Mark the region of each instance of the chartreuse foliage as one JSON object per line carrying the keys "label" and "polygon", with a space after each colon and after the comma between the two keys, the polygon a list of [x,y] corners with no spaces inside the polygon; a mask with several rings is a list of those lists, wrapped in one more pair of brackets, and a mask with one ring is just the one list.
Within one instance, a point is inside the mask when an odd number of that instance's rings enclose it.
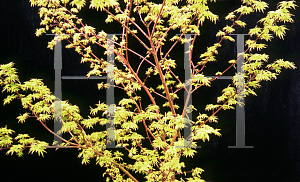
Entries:
{"label": "chartreuse foliage", "polygon": [[[215,75],[222,75],[237,63],[238,59],[244,54],[245,62],[243,66],[244,74],[238,73],[233,77],[233,83],[223,90],[221,95],[217,99],[217,104],[208,104],[204,110],[208,111],[213,110],[210,114],[200,113],[196,121],[187,120],[192,124],[192,138],[185,139],[192,142],[186,148],[180,148],[175,146],[184,146],[184,138],[180,136],[180,132],[184,127],[184,118],[187,113],[196,110],[192,105],[184,105],[182,113],[177,112],[179,107],[173,100],[178,99],[177,92],[184,89],[188,92],[188,97],[196,90],[204,86],[210,86],[215,79],[206,78],[201,72],[210,62],[217,61],[215,56],[218,48],[224,40],[235,41],[229,34],[234,33],[237,26],[244,28],[247,23],[240,20],[242,16],[257,12],[265,12],[269,4],[259,0],[242,0],[241,7],[228,14],[224,19],[233,21],[215,35],[220,37],[220,42],[208,47],[206,52],[200,55],[200,59],[191,59],[192,76],[185,86],[172,71],[176,68],[176,61],[184,61],[171,59],[169,55],[175,45],[179,42],[183,43],[187,41],[184,35],[188,33],[200,35],[200,28],[206,20],[216,22],[220,18],[210,11],[207,0],[187,0],[184,6],[178,6],[179,0],[164,0],[158,4],[144,0],[125,0],[121,4],[116,0],[92,0],[88,2],[84,0],[30,0],[32,6],[38,6],[43,28],[37,30],[35,35],[39,36],[49,31],[55,34],[61,34],[61,39],[70,42],[65,48],[74,48],[76,52],[82,55],[82,62],[90,62],[92,70],[86,76],[96,75],[100,76],[110,70],[114,69],[115,87],[122,89],[127,93],[128,97],[121,100],[115,110],[115,130],[114,134],[117,145],[125,147],[115,152],[105,148],[107,133],[113,130],[97,131],[87,134],[85,130],[92,129],[96,124],[104,125],[108,122],[104,116],[113,112],[113,107],[99,101],[96,108],[91,108],[92,117],[84,119],[79,115],[79,107],[70,105],[67,101],[62,101],[62,127],[61,132],[71,134],[69,139],[62,138],[64,146],[71,146],[79,148],[83,164],[88,164],[92,158],[102,167],[106,167],[107,180],[112,179],[116,181],[137,181],[133,175],[135,173],[142,173],[147,181],[203,181],[200,176],[204,169],[196,168],[191,171],[191,177],[178,179],[177,175],[182,174],[186,175],[187,171],[182,171],[186,164],[180,161],[181,157],[193,157],[197,151],[190,148],[196,146],[196,140],[209,140],[209,134],[220,136],[219,129],[211,128],[206,122],[218,122],[216,114],[222,109],[234,109],[234,105],[240,103],[239,98],[250,94],[255,95],[254,89],[259,88],[261,81],[268,81],[276,78],[282,68],[290,68],[295,69],[294,63],[279,59],[267,65],[269,55],[259,52],[267,47],[266,42],[271,41],[274,35],[281,39],[285,36],[287,28],[283,24],[287,22],[293,23],[292,15],[288,9],[296,9],[295,1],[283,1],[278,4],[277,10],[268,12],[264,18],[260,19],[257,25],[249,30],[252,39],[246,41],[247,50],[235,60],[229,60],[228,68],[222,72],[218,71]],[[54,105],[55,97],[40,79],[32,79],[21,84],[12,63],[1,65],[0,74],[0,84],[4,86],[3,90],[12,93],[4,100],[4,104],[8,104],[14,99],[20,99],[23,107],[29,111],[16,118],[23,124],[28,117],[34,117],[52,134],[57,135],[46,126],[46,122],[54,119]],[[95,44],[106,49],[105,54],[111,53],[108,48],[107,35],[104,30],[97,32],[95,28],[87,25],[76,14],[86,5],[93,9],[107,13],[106,23],[117,21],[123,28],[121,39],[114,38],[115,47],[113,51],[118,61],[122,63],[123,69],[110,65],[103,59],[98,58],[91,49],[91,44]],[[19,134],[14,138],[18,143],[14,143],[12,135],[14,131],[6,127],[0,129],[0,148],[8,149],[7,154],[16,154],[22,157],[24,148],[29,148],[29,153],[36,152],[43,155],[48,144],[34,139],[26,134]],[[142,81],[138,75],[144,74],[132,68],[131,64],[137,64],[135,60],[128,60],[128,54],[133,54],[141,58],[140,66],[144,62],[149,68],[145,74],[146,78]],[[135,92],[142,89],[146,92],[152,103],[146,108],[141,107],[142,99]],[[128,43],[134,37],[145,49],[146,53],[134,51],[128,47]],[[162,107],[169,107],[170,111],[162,114],[154,99],[153,95],[158,95],[167,102]],[[148,87],[146,81],[149,76],[156,77],[161,83],[156,88]],[[174,42],[166,53],[162,53],[162,46],[169,40]],[[240,83],[244,83],[244,93],[236,93]],[[125,153],[131,160],[131,164],[121,161]],[[58,40],[54,38],[48,45],[52,50]],[[98,83],[98,89],[109,87],[104,83]],[[146,148],[141,142],[149,142],[151,148]],[[191,52],[194,48],[195,35],[191,45]],[[138,128],[139,122],[143,123],[144,128]],[[93,117],[101,111],[103,116]],[[141,41],[141,36],[145,37],[147,42]],[[140,133],[147,133],[146,138]],[[180,37],[174,34],[181,33]]]}

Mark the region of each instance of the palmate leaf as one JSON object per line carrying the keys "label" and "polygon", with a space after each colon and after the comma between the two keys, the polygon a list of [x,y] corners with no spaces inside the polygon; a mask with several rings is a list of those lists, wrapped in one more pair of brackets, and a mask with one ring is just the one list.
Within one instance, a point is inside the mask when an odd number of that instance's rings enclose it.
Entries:
{"label": "palmate leaf", "polygon": [[19,121],[17,122],[24,123],[27,118],[29,117],[29,113],[27,112],[25,113],[24,114],[17,117],[17,118]]}
{"label": "palmate leaf", "polygon": [[29,151],[29,153],[33,154],[34,152],[38,153],[39,157],[41,154],[43,158],[44,157],[43,153],[48,153],[44,150],[46,149],[45,146],[49,146],[49,144],[45,142],[37,141],[37,143],[31,145]]}
{"label": "palmate leaf", "polygon": [[7,124],[5,127],[0,128],[0,135],[5,135],[15,133],[15,131],[7,128]]}
{"label": "palmate leaf", "polygon": [[4,99],[4,101],[3,105],[10,103],[13,99],[18,98],[18,95],[14,94],[10,95],[8,95],[7,98]]}
{"label": "palmate leaf", "polygon": [[207,111],[209,111],[217,108],[221,106],[222,105],[218,105],[208,104],[205,109]]}
{"label": "palmate leaf", "polygon": [[197,154],[197,151],[193,149],[189,148],[184,148],[183,153],[183,157],[184,155],[187,159],[187,157],[192,157],[192,159],[195,154],[196,152]]}
{"label": "palmate leaf", "polygon": [[286,28],[285,25],[280,25],[282,26],[271,26],[270,29],[272,31],[276,34],[275,35],[281,39],[285,39],[283,37],[285,36],[286,32],[286,30],[290,30]]}
{"label": "palmate leaf", "polygon": [[103,11],[104,8],[107,8],[115,6],[119,6],[119,3],[115,0],[108,0],[110,1],[102,0],[91,0],[91,3],[90,8],[94,8],[98,11],[100,7],[100,11]]}
{"label": "palmate leaf", "polygon": [[84,125],[84,127],[89,129],[92,128],[93,128],[93,127],[96,123],[100,121],[100,119],[98,117],[92,118],[89,116],[87,117],[90,119],[85,119],[80,122]]}
{"label": "palmate leaf", "polygon": [[26,138],[30,138],[31,137],[27,134],[18,134],[18,136],[14,138],[16,139],[14,140]]}
{"label": "palmate leaf", "polygon": [[234,12],[230,12],[225,18],[225,20],[230,20],[236,17],[234,14]]}
{"label": "palmate leaf", "polygon": [[48,114],[40,114],[39,117],[40,120],[43,121],[48,120],[52,118],[52,116]]}
{"label": "palmate leaf", "polygon": [[294,9],[298,6],[294,3],[297,1],[283,1],[278,3],[278,8],[285,8],[290,9]]}
{"label": "palmate leaf", "polygon": [[0,138],[0,147],[4,147],[8,146],[13,143],[13,139],[12,141],[13,138],[8,135],[2,135]]}
{"label": "palmate leaf", "polygon": [[245,15],[249,14],[253,12],[253,9],[251,7],[245,6],[242,5],[241,7],[234,11],[235,12],[242,14],[240,15]]}
{"label": "palmate leaf", "polygon": [[246,24],[246,23],[239,20],[234,22],[237,24],[237,25],[242,27],[245,28]]}
{"label": "palmate leaf", "polygon": [[260,12],[264,12],[265,9],[268,8],[268,4],[266,2],[260,1],[253,1],[252,8],[256,11]]}
{"label": "palmate leaf", "polygon": [[6,155],[10,155],[9,154],[13,155],[15,153],[19,156],[17,157],[22,157],[23,156],[23,152],[22,151],[24,146],[19,144],[17,145],[13,145],[6,153]]}
{"label": "palmate leaf", "polygon": [[81,10],[81,8],[85,6],[86,2],[86,0],[74,0],[70,3],[72,6],[76,5],[77,9]]}

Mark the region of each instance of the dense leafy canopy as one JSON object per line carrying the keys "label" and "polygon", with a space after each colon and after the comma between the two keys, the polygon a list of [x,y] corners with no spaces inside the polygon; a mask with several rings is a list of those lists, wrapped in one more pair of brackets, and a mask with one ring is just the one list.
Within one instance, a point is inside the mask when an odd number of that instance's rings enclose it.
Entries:
{"label": "dense leafy canopy", "polygon": [[[92,70],[87,74],[88,78],[92,75],[101,76],[112,70],[114,74],[107,76],[115,79],[115,87],[123,89],[129,97],[121,100],[115,107],[99,102],[95,108],[91,108],[91,115],[86,120],[80,115],[78,106],[70,104],[66,101],[61,101],[62,109],[62,115],[60,119],[63,124],[61,132],[71,134],[69,139],[61,138],[64,146],[73,146],[81,150],[78,156],[82,158],[82,164],[88,164],[91,159],[95,159],[97,164],[107,168],[106,174],[116,181],[137,181],[130,172],[141,173],[149,181],[202,181],[200,175],[204,170],[198,167],[190,171],[193,177],[176,179],[176,175],[188,173],[182,170],[185,166],[185,162],[180,162],[181,156],[188,157],[193,157],[197,151],[193,149],[197,140],[209,140],[209,134],[220,136],[219,129],[212,128],[206,122],[218,122],[217,113],[221,110],[233,109],[235,104],[243,104],[238,100],[251,94],[256,95],[253,89],[260,88],[260,81],[268,81],[276,78],[282,68],[290,68],[295,69],[294,63],[279,59],[267,65],[269,57],[266,53],[257,53],[266,48],[265,42],[271,41],[274,35],[281,39],[285,36],[287,28],[282,23],[293,22],[292,15],[288,9],[296,9],[295,1],[283,1],[278,4],[277,11],[268,11],[266,16],[259,20],[259,24],[248,30],[252,38],[246,41],[247,50],[235,60],[228,60],[229,66],[222,72],[218,71],[216,75],[221,76],[237,63],[243,56],[245,60],[243,67],[244,73],[237,73],[233,79],[233,83],[223,90],[221,95],[217,99],[217,104],[208,104],[204,111],[212,111],[211,115],[200,112],[196,122],[186,119],[185,115],[197,109],[191,105],[185,104],[182,113],[178,113],[179,106],[175,104],[173,100],[178,99],[177,92],[183,89],[188,92],[188,97],[196,90],[203,86],[210,86],[215,79],[207,78],[201,71],[211,62],[216,61],[217,50],[224,40],[235,41],[229,34],[235,32],[235,27],[239,26],[243,28],[247,25],[239,18],[257,12],[264,12],[269,7],[266,2],[258,0],[242,0],[242,6],[228,14],[224,19],[233,21],[216,34],[221,41],[206,49],[208,50],[201,54],[199,60],[190,59],[191,69],[191,78],[183,84],[173,72],[176,67],[176,59],[170,58],[170,53],[175,45],[179,42],[183,43],[190,41],[185,38],[184,34],[195,34],[190,47],[190,54],[193,50],[195,39],[200,33],[200,28],[206,20],[216,23],[219,17],[210,11],[207,0],[187,0],[185,5],[179,6],[179,0],[164,0],[159,4],[145,0],[125,0],[121,4],[116,0],[92,0],[88,2],[84,0],[30,0],[32,6],[38,6],[43,28],[36,30],[36,36],[40,36],[51,30],[52,33],[61,35],[61,40],[65,40],[69,43],[65,48],[74,48],[76,52],[82,55],[82,62],[90,62]],[[0,85],[4,86],[3,91],[10,93],[4,100],[4,105],[9,103],[14,99],[20,99],[23,107],[30,110],[16,118],[23,124],[28,117],[34,117],[52,134],[59,136],[47,127],[46,122],[54,119],[55,97],[40,79],[32,79],[22,84],[19,80],[13,63],[8,63],[0,66]],[[7,154],[22,156],[24,149],[29,148],[29,153],[37,152],[39,156],[44,153],[48,143],[31,138],[28,134],[19,134],[14,138],[18,143],[14,142],[12,136],[14,131],[5,127],[0,129],[0,149],[8,149]],[[117,47],[109,51],[109,43],[107,39],[107,33],[103,30],[97,32],[95,28],[84,24],[82,20],[76,14],[87,5],[92,9],[107,13],[106,23],[116,21],[123,27],[121,38],[114,37],[113,43]],[[92,51],[91,44],[95,44],[106,49],[105,54],[115,53],[117,61],[122,62],[123,69],[119,68],[96,56]],[[149,65],[144,81],[140,79],[138,71],[132,68],[132,63],[128,58],[128,53],[136,55],[142,59],[140,65],[144,63]],[[111,128],[106,131],[93,131],[90,135],[85,132],[97,125],[105,125],[108,121],[103,115],[109,115],[115,111],[114,123],[116,128]],[[126,149],[113,152],[105,148],[109,131],[113,133],[118,146],[122,146]],[[128,47],[129,35],[136,39],[145,49],[146,53],[134,51]],[[146,109],[141,107],[142,98],[135,93],[141,89],[145,90],[152,103]],[[154,100],[154,93],[167,101],[161,107],[167,107],[171,110],[166,113],[160,113],[160,107]],[[149,76],[158,76],[161,83],[157,88],[148,87],[146,81]],[[180,134],[187,123],[192,124],[192,130],[191,137],[184,139]],[[162,48],[168,40],[173,41],[173,45],[166,53],[162,53]],[[125,152],[133,160],[133,164],[121,162]],[[59,40],[56,36],[48,45],[51,50]],[[108,83],[98,83],[98,89],[109,88]],[[146,139],[142,134],[144,130],[137,126],[142,121],[147,135]],[[151,148],[147,148],[141,144],[143,140],[150,142]],[[135,13],[144,27],[139,26],[136,19],[131,16]],[[182,34],[167,37],[173,31]],[[240,93],[236,92],[242,85],[245,89]],[[144,36],[148,42],[143,42],[140,36]],[[101,112],[103,117],[93,117]],[[184,145],[186,141],[190,142],[188,146]],[[125,174],[127,178],[121,174],[120,170]],[[176,146],[186,146],[181,148]]]}

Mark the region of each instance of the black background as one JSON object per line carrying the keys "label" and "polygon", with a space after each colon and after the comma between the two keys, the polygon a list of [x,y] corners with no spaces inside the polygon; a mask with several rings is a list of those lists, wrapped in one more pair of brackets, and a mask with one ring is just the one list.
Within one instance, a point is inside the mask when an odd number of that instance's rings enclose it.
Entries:
{"label": "black background", "polygon": [[[235,111],[222,111],[218,112],[219,123],[210,125],[221,130],[222,137],[211,136],[210,142],[197,142],[201,147],[194,158],[183,159],[187,167],[182,170],[189,170],[193,167],[199,166],[205,170],[201,178],[211,181],[300,181],[300,131],[299,114],[300,94],[299,69],[293,70],[283,70],[278,79],[271,82],[264,82],[261,88],[257,90],[257,97],[251,96],[246,98],[246,145],[255,147],[252,149],[231,149],[227,147],[235,145]],[[1,0],[0,5],[0,63],[4,64],[14,61],[21,82],[27,81],[33,78],[40,78],[54,92],[54,60],[53,51],[47,48],[47,43],[54,37],[45,35],[39,37],[35,37],[35,30],[41,26],[37,7],[30,7],[28,0],[22,1],[11,0],[7,1]],[[43,158],[36,154],[30,155],[25,150],[23,158],[5,155],[6,150],[0,152],[0,181],[61,181],[77,181],[81,180],[94,181],[104,181],[102,174],[105,170],[92,161],[90,165],[81,165],[81,159],[77,158],[78,153],[77,149],[48,149]],[[94,107],[98,100],[105,101],[105,91],[97,91],[97,80],[62,80],[62,86],[63,100],[67,100],[80,107],[82,117],[87,118],[90,106]],[[28,119],[25,124],[18,124],[16,117],[21,113],[27,112],[22,108],[20,101],[16,100],[7,106],[0,105],[1,116],[0,127],[7,126],[19,133],[26,133],[37,139],[52,143],[53,136],[49,133],[34,119]],[[288,31],[284,41],[274,37],[266,52],[270,57],[269,62],[282,58],[294,62],[299,68],[299,35],[299,10],[292,10],[295,22],[287,25]],[[216,25],[206,21],[205,26],[200,28],[201,36],[197,40],[193,58],[197,60],[200,54],[204,52],[207,46],[211,46],[218,41],[214,34],[227,24],[223,17],[241,5],[240,1],[223,1],[215,3],[210,3],[212,12],[221,16]],[[215,102],[222,89],[229,84],[231,80],[218,80],[212,83],[212,87],[200,90],[193,94],[193,105],[199,110],[193,114],[194,121],[199,112],[203,113],[206,104]],[[72,49],[70,50],[63,48],[62,76],[84,76],[90,69],[88,63],[80,64],[80,56]],[[104,30],[109,33],[120,33],[122,29],[118,28],[117,24],[104,24],[105,15],[94,10],[89,10],[87,6],[80,14],[86,24],[97,27],[97,31]],[[229,60],[236,58],[236,48],[234,43],[225,40],[217,58],[219,66],[213,63],[207,67],[203,74],[212,75],[216,69],[221,71]],[[183,75],[183,45],[178,45],[171,55],[178,59],[176,72],[179,76]],[[264,13],[256,13],[243,19],[247,24],[246,30],[237,29],[236,33],[246,33]],[[127,95],[118,89],[115,89],[116,102]],[[279,1],[266,1],[273,11]],[[136,70],[139,59],[132,56],[132,65]],[[142,51],[140,45],[133,41],[133,50]],[[151,102],[144,96],[143,109]],[[177,104],[183,103],[183,92],[181,92],[180,99]],[[101,56],[103,50],[97,48],[96,53]],[[1,100],[7,96],[6,92],[0,95]],[[235,70],[230,70],[226,75],[233,75]],[[157,81],[157,77],[153,77],[150,83]],[[165,51],[169,48],[167,44]],[[142,68],[141,73],[146,69]]]}

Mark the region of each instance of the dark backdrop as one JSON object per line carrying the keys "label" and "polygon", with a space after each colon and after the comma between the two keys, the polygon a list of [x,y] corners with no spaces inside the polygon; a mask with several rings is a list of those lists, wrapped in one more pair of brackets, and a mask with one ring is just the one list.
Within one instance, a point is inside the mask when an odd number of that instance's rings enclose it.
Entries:
{"label": "dark backdrop", "polygon": [[[227,147],[235,145],[235,111],[218,112],[219,123],[211,125],[221,129],[222,137],[211,136],[210,142],[197,142],[202,147],[194,158],[184,159],[188,171],[193,167],[198,166],[204,169],[203,178],[210,181],[300,181],[300,130],[299,111],[300,97],[299,93],[300,85],[298,77],[300,70],[283,70],[278,79],[271,82],[263,82],[263,87],[257,90],[257,97],[251,96],[246,98],[245,112],[246,116],[246,145],[255,147],[251,149],[231,149]],[[40,37],[35,37],[35,29],[40,28],[40,21],[37,7],[30,7],[28,0],[19,1],[13,0],[7,1],[1,0],[0,5],[0,49],[0,64],[5,64],[14,61],[21,82],[27,81],[31,78],[40,78],[54,92],[54,60],[53,51],[47,49],[47,43],[53,37],[44,35]],[[22,158],[5,155],[6,150],[0,152],[0,181],[53,181],[73,180],[104,181],[102,174],[105,171],[92,161],[90,165],[81,165],[81,159],[77,158],[78,153],[77,149],[48,149],[44,158],[28,154],[26,150]],[[105,92],[97,90],[97,80],[62,80],[62,87],[63,99],[79,106],[81,110],[81,114],[85,119],[89,113],[89,106],[94,107],[98,100],[105,101]],[[7,126],[19,133],[29,133],[31,137],[52,143],[53,136],[49,133],[38,123],[33,119],[28,119],[25,124],[18,124],[16,117],[25,111],[17,99],[7,106],[0,105],[0,110],[2,117],[0,121],[0,127]],[[295,23],[286,25],[289,30],[284,41],[274,37],[266,52],[270,55],[270,61],[281,58],[294,62],[299,68],[299,44],[299,38],[298,34],[299,26],[299,9],[293,11]],[[197,40],[194,55],[195,60],[207,47],[218,41],[214,34],[225,25],[223,18],[227,13],[240,6],[240,1],[223,1],[211,6],[212,11],[221,16],[216,25],[206,22],[204,27],[200,29],[202,36]],[[220,95],[221,90],[230,83],[230,80],[218,80],[212,83],[212,87],[203,89],[193,95],[193,103],[198,110],[192,117],[196,117],[198,112],[203,112],[205,105],[209,103],[215,103],[216,97]],[[90,69],[88,63],[80,64],[80,57],[73,49],[69,50],[63,48],[63,63],[62,76],[84,76]],[[103,29],[110,33],[121,33],[120,29],[113,25],[103,23],[105,16],[97,11],[86,8],[80,15],[86,24],[98,27],[97,31]],[[236,48],[234,43],[224,42],[217,59],[220,63],[236,58]],[[262,13],[242,19],[251,27],[263,15]],[[172,56],[183,58],[183,45],[178,45]],[[115,89],[116,102],[126,95],[119,90]],[[177,74],[183,75],[183,62],[178,62]],[[205,70],[204,74],[211,75],[216,67],[212,64],[211,68]],[[267,1],[273,9],[279,1]],[[239,30],[235,33],[247,33],[249,27],[245,30]],[[183,91],[180,97],[178,104],[182,103]],[[6,97],[6,93],[0,95],[1,100]],[[233,75],[234,70],[230,70],[227,75]],[[146,100],[143,104],[147,106],[150,102]],[[133,48],[138,51],[140,44]],[[203,93],[206,97],[201,97]]]}

